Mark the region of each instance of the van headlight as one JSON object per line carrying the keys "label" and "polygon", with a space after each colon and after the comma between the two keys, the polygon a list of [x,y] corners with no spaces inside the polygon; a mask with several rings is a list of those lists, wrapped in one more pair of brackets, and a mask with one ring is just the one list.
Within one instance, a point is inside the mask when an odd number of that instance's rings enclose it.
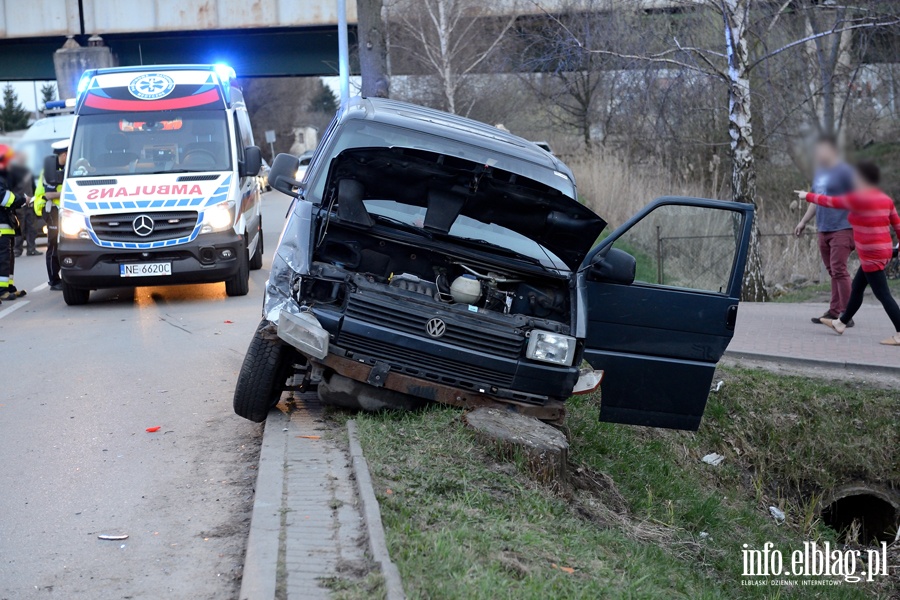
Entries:
{"label": "van headlight", "polygon": [[76,212],[68,209],[61,209],[59,215],[59,228],[60,232],[63,237],[89,239],[89,235],[86,229],[85,218],[82,214]]}
{"label": "van headlight", "polygon": [[229,201],[220,203],[206,208],[203,214],[203,219],[200,232],[201,234],[228,230],[233,227],[234,221],[234,203]]}
{"label": "van headlight", "polygon": [[546,331],[532,330],[530,334],[526,352],[526,358],[539,361],[569,366],[573,364],[576,345],[576,338]]}

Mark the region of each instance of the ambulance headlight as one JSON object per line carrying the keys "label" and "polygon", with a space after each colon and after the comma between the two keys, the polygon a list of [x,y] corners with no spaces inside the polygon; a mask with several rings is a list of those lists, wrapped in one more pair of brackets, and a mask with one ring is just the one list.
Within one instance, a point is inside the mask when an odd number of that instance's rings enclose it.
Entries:
{"label": "ambulance headlight", "polygon": [[79,238],[89,239],[89,235],[86,230],[85,223],[85,218],[83,215],[68,209],[61,209],[59,216],[59,227],[61,235],[68,238]]}
{"label": "ambulance headlight", "polygon": [[200,234],[215,232],[224,231],[233,227],[234,219],[233,209],[234,205],[230,202],[224,202],[207,208],[204,212]]}
{"label": "ambulance headlight", "polygon": [[532,330],[530,334],[525,357],[533,360],[563,365],[573,365],[576,343],[575,338],[546,331]]}

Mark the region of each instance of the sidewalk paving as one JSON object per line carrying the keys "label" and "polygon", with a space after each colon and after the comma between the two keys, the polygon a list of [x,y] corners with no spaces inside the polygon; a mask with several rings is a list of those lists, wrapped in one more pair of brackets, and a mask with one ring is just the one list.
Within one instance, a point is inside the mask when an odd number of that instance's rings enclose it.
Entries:
{"label": "sidewalk paving", "polygon": [[740,303],[735,335],[726,354],[736,358],[742,357],[791,363],[804,363],[812,365],[875,371],[900,372],[900,348],[880,345],[879,341],[893,334],[893,326],[880,305],[868,297],[854,320],[857,325],[840,336],[826,326],[812,324],[810,319],[825,312],[829,306],[823,303]]}
{"label": "sidewalk paving", "polygon": [[268,416],[260,459],[260,468],[240,599],[245,600],[269,600],[273,598],[292,600],[309,600],[324,599],[330,596],[327,579],[357,576],[370,570],[370,562],[366,556],[367,539],[345,439],[336,439],[346,431],[328,428],[324,421],[322,405],[308,394],[293,403],[283,403]]}

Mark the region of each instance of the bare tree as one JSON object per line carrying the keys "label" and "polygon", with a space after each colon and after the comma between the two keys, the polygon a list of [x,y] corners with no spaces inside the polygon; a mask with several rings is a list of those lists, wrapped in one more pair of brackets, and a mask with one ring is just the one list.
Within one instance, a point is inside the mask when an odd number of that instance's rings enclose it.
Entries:
{"label": "bare tree", "polygon": [[[824,38],[858,30],[886,27],[900,23],[894,3],[882,2],[879,7],[896,10],[848,12],[828,29],[812,32],[770,48],[766,43],[768,36],[785,12],[794,8],[795,0],[784,0],[772,16],[769,10],[764,11],[769,23],[756,23],[752,11],[770,7],[771,3],[748,0],[703,0],[699,2],[684,0],[684,10],[692,12],[700,22],[719,23],[720,44],[710,44],[706,39],[698,39],[696,43],[685,43],[677,37],[671,37],[666,43],[667,47],[656,52],[630,53],[607,49],[590,49],[594,53],[630,60],[638,60],[671,68],[691,71],[714,77],[726,86],[728,102],[728,126],[732,172],[731,177],[731,196],[734,201],[757,204],[757,173],[755,163],[752,74],[756,68],[778,55],[816,43]],[[744,279],[743,295],[746,300],[766,300],[766,293],[760,253],[758,222],[755,221]],[[559,19],[551,16],[559,26],[569,33],[574,44],[583,48],[583,42]]]}
{"label": "bare tree", "polygon": [[[594,49],[609,47],[613,41],[620,45],[629,41],[629,37],[621,30],[633,24],[625,11],[613,11],[613,0],[568,0],[557,4],[558,22],[565,25],[564,31],[555,23],[542,17],[532,18],[518,25],[520,43],[510,48],[512,66],[532,91],[547,106],[547,114],[554,123],[578,134],[587,150],[591,151],[595,135],[599,132],[600,144],[604,143],[622,106],[623,89],[635,75],[623,61],[593,52]],[[571,43],[571,35],[576,36],[580,43],[576,46]]]}
{"label": "bare tree", "polygon": [[406,60],[417,65],[420,72],[434,77],[437,83],[441,108],[451,113],[468,114],[473,102],[461,103],[461,91],[470,76],[485,68],[503,41],[516,19],[515,11],[506,6],[502,16],[495,16],[486,9],[487,3],[476,0],[389,0],[388,13],[389,25],[397,30],[391,34],[391,52],[400,51]]}

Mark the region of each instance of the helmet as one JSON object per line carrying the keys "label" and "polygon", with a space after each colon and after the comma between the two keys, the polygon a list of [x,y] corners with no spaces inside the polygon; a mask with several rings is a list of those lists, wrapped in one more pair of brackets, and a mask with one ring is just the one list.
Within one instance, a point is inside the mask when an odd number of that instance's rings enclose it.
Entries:
{"label": "helmet", "polygon": [[9,163],[12,158],[14,154],[12,147],[4,144],[0,144],[0,168],[4,169],[8,167]]}

